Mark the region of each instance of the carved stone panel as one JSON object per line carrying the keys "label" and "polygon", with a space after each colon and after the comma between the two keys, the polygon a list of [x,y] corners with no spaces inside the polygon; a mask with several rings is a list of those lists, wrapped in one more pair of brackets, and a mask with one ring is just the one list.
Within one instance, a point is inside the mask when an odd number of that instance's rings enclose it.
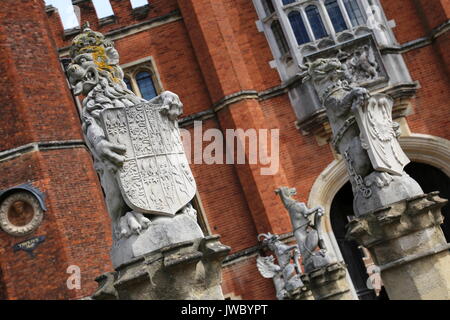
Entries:
{"label": "carved stone panel", "polygon": [[361,86],[370,88],[388,82],[389,78],[384,66],[380,53],[371,35],[358,38],[318,52],[305,57],[305,62],[312,62],[319,58],[338,58],[342,64],[346,72],[346,76],[348,81]]}
{"label": "carved stone panel", "polygon": [[19,191],[8,195],[0,205],[0,223],[1,229],[7,233],[14,236],[24,236],[29,234],[36,230],[41,223],[43,218],[43,211],[37,199],[31,193],[24,191]]}
{"label": "carved stone panel", "polygon": [[127,205],[132,209],[140,212],[167,215],[173,215],[194,197],[196,190],[196,185],[183,148],[177,123],[160,114],[161,105],[148,103],[143,103],[125,108],[109,108],[102,111],[102,121],[107,138],[110,142],[124,145],[128,148],[125,154],[126,159],[122,168],[118,170],[116,177]]}
{"label": "carved stone panel", "polygon": [[393,100],[383,95],[376,95],[369,99],[368,103],[355,110],[355,115],[356,121],[360,130],[360,137],[363,148],[367,150],[372,165],[374,170],[386,172],[399,176],[403,174],[403,169],[410,161],[402,149],[397,139],[399,134],[398,130],[398,124],[392,121],[392,114]]}

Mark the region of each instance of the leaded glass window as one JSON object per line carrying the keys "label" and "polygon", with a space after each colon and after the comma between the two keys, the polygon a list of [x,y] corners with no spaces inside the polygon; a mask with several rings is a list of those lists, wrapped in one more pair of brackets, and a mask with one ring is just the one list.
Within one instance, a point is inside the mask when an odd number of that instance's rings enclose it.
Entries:
{"label": "leaded glass window", "polygon": [[325,3],[326,8],[333,25],[335,32],[340,32],[347,29],[347,25],[346,24],[337,0],[327,0]]}
{"label": "leaded glass window", "polygon": [[131,92],[132,90],[131,81],[127,78],[125,77],[123,80],[125,83],[127,87]]}
{"label": "leaded glass window", "polygon": [[306,43],[311,41],[302,18],[300,12],[296,11],[292,11],[294,12],[289,13],[288,17],[295,36],[298,44],[299,45]]}
{"label": "leaded glass window", "polygon": [[279,21],[275,20],[271,25],[271,29],[281,54],[282,55],[286,54],[289,50],[289,47],[283,32]]}
{"label": "leaded glass window", "polygon": [[272,0],[262,0],[262,4],[265,12],[267,16],[268,16],[274,12],[275,12],[275,9],[273,5]]}
{"label": "leaded glass window", "polygon": [[343,0],[343,2],[347,11],[349,17],[354,28],[355,26],[361,25],[365,23],[365,19],[363,14],[358,4],[357,0]]}
{"label": "leaded glass window", "polygon": [[325,37],[328,35],[324,25],[318,9],[315,5],[311,5],[307,7],[306,7],[305,11],[312,29],[315,37],[316,39],[320,39]]}
{"label": "leaded glass window", "polygon": [[155,88],[152,77],[150,73],[145,71],[141,71],[143,72],[139,72],[136,76],[136,81],[138,85],[141,94],[144,99],[149,100],[157,96],[156,88]]}

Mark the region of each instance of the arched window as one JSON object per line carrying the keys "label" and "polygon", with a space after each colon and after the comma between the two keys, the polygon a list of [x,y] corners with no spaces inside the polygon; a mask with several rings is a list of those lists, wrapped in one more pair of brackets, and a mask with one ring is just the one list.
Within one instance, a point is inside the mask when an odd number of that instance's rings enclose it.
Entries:
{"label": "arched window", "polygon": [[294,11],[290,13],[289,13],[288,17],[292,28],[294,32],[298,45],[300,45],[311,41],[309,37],[304,23],[300,13],[298,11]]}
{"label": "arched window", "polygon": [[276,20],[272,22],[271,27],[272,32],[275,38],[275,40],[277,44],[280,51],[281,55],[285,55],[289,50],[289,47],[283,32],[279,21],[277,20]]}
{"label": "arched window", "polygon": [[310,24],[316,39],[320,39],[327,36],[327,32],[324,25],[321,17],[319,11],[315,5],[309,5],[305,10]]}
{"label": "arched window", "polygon": [[123,80],[124,81],[128,89],[132,91],[132,88],[130,79],[126,78],[125,76]]}
{"label": "arched window", "polygon": [[361,25],[365,23],[365,19],[363,14],[358,4],[357,0],[343,0],[346,10],[353,26],[354,27]]}
{"label": "arched window", "polygon": [[275,12],[275,9],[273,5],[272,0],[262,0],[262,4],[265,12],[267,16],[268,16],[274,12]]}
{"label": "arched window", "polygon": [[283,0],[283,5],[287,5],[291,3],[298,1],[296,0]]}
{"label": "arched window", "polygon": [[325,3],[326,9],[332,22],[335,32],[340,32],[347,29],[347,25],[346,24],[343,16],[338,3],[337,4],[337,0],[327,0]]}
{"label": "arched window", "polygon": [[143,72],[139,72],[136,76],[136,81],[137,83],[142,96],[144,99],[149,100],[157,96],[156,88],[155,87],[150,73],[145,71],[141,71]]}

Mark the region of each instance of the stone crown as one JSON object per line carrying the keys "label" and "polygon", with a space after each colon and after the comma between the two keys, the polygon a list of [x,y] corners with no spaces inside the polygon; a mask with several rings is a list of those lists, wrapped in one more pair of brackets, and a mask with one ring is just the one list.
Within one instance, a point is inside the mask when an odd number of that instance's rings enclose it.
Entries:
{"label": "stone crown", "polygon": [[91,30],[88,23],[85,23],[82,28],[82,33],[78,35],[73,39],[72,44],[70,51],[70,55],[72,59],[78,55],[84,53],[89,53],[98,52],[99,50],[104,51],[104,49],[113,46],[113,42],[109,40],[105,39],[104,35],[98,32]]}

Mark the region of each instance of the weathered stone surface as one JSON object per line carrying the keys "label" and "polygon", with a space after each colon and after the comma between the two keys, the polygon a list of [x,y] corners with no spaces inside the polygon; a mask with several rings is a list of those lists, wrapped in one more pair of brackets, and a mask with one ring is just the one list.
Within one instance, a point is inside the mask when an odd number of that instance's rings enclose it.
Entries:
{"label": "weathered stone surface", "polygon": [[[275,191],[280,197],[282,201],[289,213],[294,230],[292,230],[299,246],[306,277],[307,277],[310,289],[315,300],[353,300],[354,296],[351,292],[346,276],[347,271],[345,265],[339,262],[327,251],[323,240],[321,224],[321,220],[325,210],[320,206],[310,209],[306,207],[305,203],[299,202],[291,197],[296,194],[296,188],[280,187]],[[314,219],[309,219],[311,215]]]}
{"label": "weathered stone surface", "polygon": [[274,263],[275,259],[272,255],[264,257],[258,255],[257,262],[257,267],[261,275],[266,278],[273,278],[277,299],[280,300],[309,300],[313,299],[312,294],[309,289],[308,285],[303,282],[304,279],[308,282],[307,276],[302,274],[301,268],[299,262],[300,254],[297,245],[287,245],[280,241],[278,235],[266,234],[260,234],[258,238],[264,246],[267,246],[276,256],[278,265]]}
{"label": "weathered stone surface", "polygon": [[100,33],[91,30],[88,25],[84,25],[82,33],[74,38],[70,51],[72,61],[66,70],[75,95],[84,94],[82,114],[83,130],[87,144],[94,158],[94,165],[99,174],[113,228],[113,244],[111,255],[116,272],[99,278],[100,287],[94,297],[100,299],[223,299],[220,283],[221,262],[230,249],[220,243],[218,237],[204,237],[196,218],[196,211],[190,203],[196,192],[196,185],[184,151],[178,126],[178,118],[182,113],[183,105],[176,94],[166,91],[148,101],[137,96],[129,90],[123,80],[123,72],[119,65],[119,55],[113,44]]}
{"label": "weathered stone surface", "polygon": [[335,263],[314,271],[308,274],[310,282],[310,288],[316,300],[354,300],[353,294],[351,292],[346,277],[346,267],[341,263]]}
{"label": "weathered stone surface", "polygon": [[[280,196],[280,197],[289,214],[293,228],[294,228],[293,232],[297,242],[302,258],[302,263],[304,266],[306,274],[307,273],[331,264],[335,258],[330,255],[327,251],[323,240],[321,224],[321,219],[324,213],[323,207],[318,207],[310,209],[306,207],[305,203],[297,201],[291,197],[296,194],[296,188],[280,187],[274,192]],[[313,223],[310,219],[311,215],[313,219]]]}
{"label": "weathered stone surface", "polygon": [[142,214],[174,216],[179,210],[184,210],[195,194],[196,186],[183,149],[177,121],[178,116],[182,114],[183,106],[178,96],[172,92],[166,91],[148,101],[137,96],[129,90],[123,80],[123,72],[119,65],[119,55],[112,42],[105,38],[101,33],[93,31],[85,24],[82,33],[74,38],[70,52],[72,61],[66,70],[75,95],[84,94],[82,114],[83,130],[87,144],[94,158],[94,165],[99,174],[110,216],[112,220],[114,241],[140,233],[150,225],[150,219]]}
{"label": "weathered stone surface", "polygon": [[447,242],[439,225],[444,221],[440,211],[448,201],[439,197],[437,193],[430,193],[405,200],[374,212],[350,222],[348,229],[347,238],[356,240],[364,247],[368,248],[375,263],[380,267],[382,279],[390,299],[414,300],[435,299],[450,299],[450,255],[449,250],[450,246]]}
{"label": "weathered stone surface", "polygon": [[97,279],[100,285],[98,291],[93,295],[93,299],[154,300],[190,300],[223,299],[221,287],[221,263],[230,250],[230,248],[221,244],[218,236],[209,236],[195,241],[188,241],[170,245],[145,255],[119,267],[114,273],[109,273]]}
{"label": "weathered stone surface", "polygon": [[[333,134],[332,144],[336,151],[343,156],[346,164],[355,199],[354,204],[354,211],[357,216],[362,216],[381,207],[424,193],[419,185],[403,171],[404,167],[409,161],[399,144],[398,139],[400,135],[399,125],[392,120],[393,99],[383,94],[371,95],[367,89],[347,82],[352,79],[348,74],[348,67],[344,65],[337,59],[318,59],[310,64],[307,73],[312,80],[326,111]],[[369,68],[370,64],[363,61],[362,64]]]}
{"label": "weathered stone surface", "polygon": [[114,243],[111,252],[111,256],[114,267],[118,267],[123,264],[136,258],[149,253],[155,251],[172,244],[188,241],[195,241],[204,237],[203,233],[196,221],[195,216],[189,216],[187,213],[174,215],[176,217],[158,217],[153,219],[147,228],[138,235],[133,235],[128,238],[123,237]]}

